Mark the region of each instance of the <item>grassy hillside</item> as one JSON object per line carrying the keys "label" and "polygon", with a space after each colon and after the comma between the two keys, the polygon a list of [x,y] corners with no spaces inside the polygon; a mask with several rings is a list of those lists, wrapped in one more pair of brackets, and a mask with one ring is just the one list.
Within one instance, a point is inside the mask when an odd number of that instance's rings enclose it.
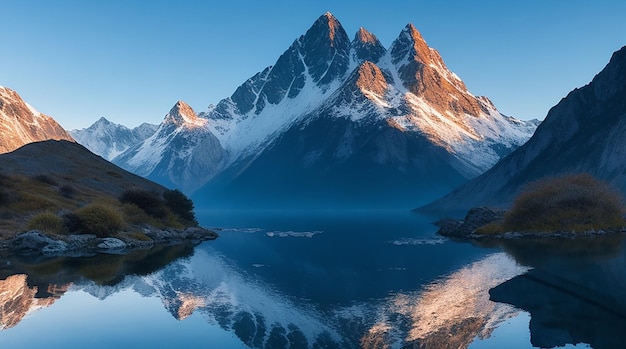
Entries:
{"label": "grassy hillside", "polygon": [[197,226],[193,212],[193,205],[180,191],[171,191],[155,183],[130,173],[93,154],[79,144],[63,141],[45,141],[29,144],[11,153],[0,154],[0,238],[6,238],[25,230],[36,229],[51,234],[86,233],[101,236],[115,236],[121,234],[133,234],[136,239],[143,239],[141,225],[148,224],[158,228]]}

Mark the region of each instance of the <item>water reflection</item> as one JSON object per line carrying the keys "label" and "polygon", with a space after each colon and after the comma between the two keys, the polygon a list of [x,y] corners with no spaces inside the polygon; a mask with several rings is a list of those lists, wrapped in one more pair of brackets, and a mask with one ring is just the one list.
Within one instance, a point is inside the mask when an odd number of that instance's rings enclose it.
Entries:
{"label": "water reflection", "polygon": [[378,322],[369,329],[361,341],[363,348],[381,348],[391,344],[398,346],[408,343],[415,348],[466,348],[477,338],[484,339],[489,337],[492,331],[505,320],[516,315],[517,311],[509,306],[489,301],[488,290],[504,281],[524,272],[526,268],[520,267],[505,254],[499,253],[492,255],[459,270],[427,286],[421,292],[397,294],[381,307]]}
{"label": "water reflection", "polygon": [[[190,257],[185,249],[160,251],[150,255],[156,267],[169,260],[166,266],[150,273],[146,262],[128,258],[113,263],[116,267],[105,270],[105,276],[89,280],[84,270],[100,263],[91,260],[86,266],[74,261],[54,262],[53,266],[62,263],[64,268],[45,266],[38,268],[30,264],[20,264],[21,270],[38,271],[33,276],[38,285],[33,285],[25,274],[14,274],[0,282],[1,319],[3,328],[14,326],[29,313],[52,304],[68,290],[86,292],[101,300],[130,289],[144,296],[158,298],[169,313],[178,320],[190,319],[191,314],[201,315],[201,320],[235,334],[239,341],[252,348],[385,348],[407,346],[418,348],[466,348],[475,337],[488,338],[492,330],[506,319],[516,314],[516,310],[506,305],[489,301],[487,289],[525,271],[503,253],[493,254],[432,283],[423,290],[397,293],[387,298],[356,302],[347,306],[327,307],[323,310],[314,304],[287,295],[258,278],[235,266],[230,260],[205,243]],[[49,280],[61,280],[66,283],[55,284]],[[131,274],[125,277],[119,275],[127,272]],[[187,256],[172,260],[173,256]]]}
{"label": "water reflection", "polygon": [[193,246],[184,244],[170,247],[160,246],[148,250],[138,251],[125,255],[112,255],[100,254],[92,257],[74,258],[60,257],[48,258],[4,255],[4,264],[0,271],[0,331],[14,327],[28,314],[51,305],[60,298],[76,283],[82,284],[87,283],[96,285],[117,285],[128,275],[143,275],[148,274],[163,267],[176,259],[188,256],[193,253]]}
{"label": "water reflection", "polygon": [[535,268],[490,290],[491,298],[496,301],[510,304],[531,313],[530,328],[532,345],[547,348],[563,346],[567,344],[587,343],[597,349],[622,347],[626,341],[626,281],[626,245],[622,236],[610,236],[601,238],[568,240],[514,241],[503,242],[503,247],[519,262]]}

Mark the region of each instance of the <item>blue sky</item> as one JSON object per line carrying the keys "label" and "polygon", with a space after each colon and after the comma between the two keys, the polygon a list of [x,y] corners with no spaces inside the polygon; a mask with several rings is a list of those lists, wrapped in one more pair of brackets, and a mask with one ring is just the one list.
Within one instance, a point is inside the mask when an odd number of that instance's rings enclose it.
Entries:
{"label": "blue sky", "polygon": [[235,1],[150,0],[90,1],[2,0],[2,38],[0,42],[0,84],[13,89],[38,110],[53,117],[68,129],[87,127],[101,116],[128,126],[135,126],[143,122],[158,123],[178,99],[184,100],[198,112],[228,96],[245,80],[275,61],[294,40],[306,31],[319,16],[328,10],[337,17],[351,38],[361,25],[375,34],[387,48],[408,22],[413,23],[429,44],[440,52],[448,67],[463,79],[473,94],[488,96],[503,113],[524,119],[544,118],[548,110],[570,91],[587,83],[606,65],[612,53],[626,44],[626,0],[536,0],[514,1],[491,0],[427,1]]}

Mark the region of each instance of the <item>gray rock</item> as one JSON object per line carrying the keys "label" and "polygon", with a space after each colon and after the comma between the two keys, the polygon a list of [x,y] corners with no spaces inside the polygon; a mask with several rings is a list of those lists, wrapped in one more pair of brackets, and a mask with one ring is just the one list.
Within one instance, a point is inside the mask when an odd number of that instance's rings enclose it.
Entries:
{"label": "gray rock", "polygon": [[126,243],[119,239],[115,238],[109,238],[103,238],[98,240],[99,242],[97,246],[98,250],[106,250],[110,251],[112,250],[117,251],[125,249],[127,247]]}
{"label": "gray rock", "polygon": [[471,209],[463,220],[458,220],[447,218],[442,219],[434,224],[440,227],[440,228],[437,234],[447,237],[458,238],[470,238],[477,228],[496,221],[502,220],[505,212],[501,210],[495,210],[485,207],[476,207]]}
{"label": "gray rock", "polygon": [[32,230],[17,236],[10,240],[9,243],[10,248],[17,253],[22,254],[31,254],[42,253],[46,255],[55,255],[64,253],[68,248],[68,244],[63,241],[53,239],[36,230]]}

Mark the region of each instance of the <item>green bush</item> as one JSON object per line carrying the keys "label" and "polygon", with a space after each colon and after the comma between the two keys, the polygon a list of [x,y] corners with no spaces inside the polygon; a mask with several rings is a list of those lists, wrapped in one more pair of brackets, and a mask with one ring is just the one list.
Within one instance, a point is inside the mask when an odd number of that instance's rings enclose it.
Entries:
{"label": "green bush", "polygon": [[93,234],[99,237],[106,237],[116,233],[121,229],[124,223],[122,216],[116,209],[108,206],[97,204],[91,204],[75,211],[79,224],[79,231],[86,234]]}
{"label": "green bush", "polygon": [[62,232],[64,225],[62,219],[53,213],[48,211],[47,211],[34,215],[29,221],[27,226],[29,230],[38,230],[44,232],[57,234]]}
{"label": "green bush", "polygon": [[176,190],[168,190],[163,193],[163,196],[165,200],[165,204],[169,207],[172,212],[176,214],[182,219],[195,225],[197,225],[197,223],[194,211],[194,206],[193,201],[186,196],[180,190],[174,189]]}
{"label": "green bush", "polygon": [[165,218],[167,215],[167,211],[164,200],[155,192],[138,189],[125,190],[120,196],[118,200],[122,203],[130,203],[134,204],[150,215],[157,218]]}
{"label": "green bush", "polygon": [[587,174],[575,174],[548,178],[532,183],[525,188],[515,201],[511,209],[504,217],[503,228],[508,231],[543,231],[547,232],[562,231],[580,231],[615,227],[624,225],[622,197],[606,184]]}

